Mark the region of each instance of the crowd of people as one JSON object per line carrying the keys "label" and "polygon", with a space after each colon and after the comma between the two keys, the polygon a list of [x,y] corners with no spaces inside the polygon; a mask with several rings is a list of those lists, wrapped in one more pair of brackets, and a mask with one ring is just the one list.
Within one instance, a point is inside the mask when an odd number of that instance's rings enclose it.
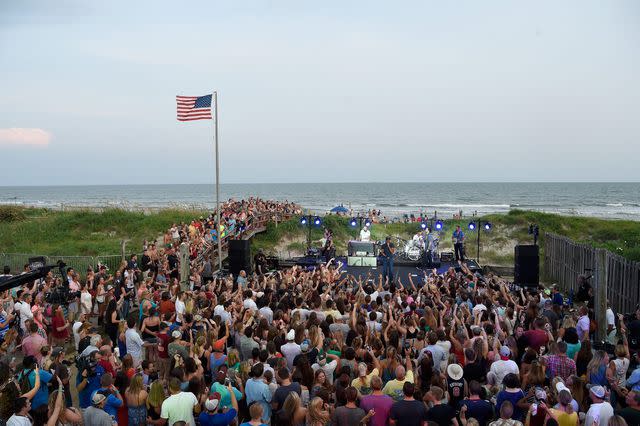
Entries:
{"label": "crowd of people", "polygon": [[[0,418],[8,425],[213,425],[370,426],[403,425],[513,426],[572,425],[640,425],[640,369],[635,355],[640,345],[640,313],[627,321],[607,309],[608,343],[603,349],[593,343],[594,323],[587,303],[569,303],[556,287],[524,290],[497,276],[472,273],[463,262],[443,273],[433,270],[423,276],[351,276],[335,258],[317,267],[293,267],[282,270],[219,276],[202,267],[192,271],[188,288],[181,287],[174,247],[183,241],[197,247],[193,259],[217,237],[212,217],[171,228],[160,249],[149,243],[141,260],[133,257],[112,274],[100,268],[83,273],[68,268],[65,277],[48,277],[2,294],[0,318]],[[224,204],[225,232],[232,233],[262,211],[296,212],[297,206],[252,200]],[[48,303],[46,294],[63,283],[79,291],[67,304]]]}

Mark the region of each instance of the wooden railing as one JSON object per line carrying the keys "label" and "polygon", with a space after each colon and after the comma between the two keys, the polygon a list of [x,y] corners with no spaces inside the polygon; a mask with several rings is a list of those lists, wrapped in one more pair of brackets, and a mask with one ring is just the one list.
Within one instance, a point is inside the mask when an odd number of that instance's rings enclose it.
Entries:
{"label": "wooden railing", "polygon": [[[241,239],[246,240],[250,239],[257,234],[266,231],[268,222],[273,222],[277,223],[291,219],[295,215],[287,213],[277,213],[267,212],[251,218],[249,223],[242,232],[232,235],[228,235],[222,238],[221,244],[222,260],[224,261],[228,256],[228,245],[230,239]],[[198,255],[197,262],[203,262],[205,257],[210,257],[214,271],[217,271],[218,259],[218,245],[216,240],[209,245]]]}

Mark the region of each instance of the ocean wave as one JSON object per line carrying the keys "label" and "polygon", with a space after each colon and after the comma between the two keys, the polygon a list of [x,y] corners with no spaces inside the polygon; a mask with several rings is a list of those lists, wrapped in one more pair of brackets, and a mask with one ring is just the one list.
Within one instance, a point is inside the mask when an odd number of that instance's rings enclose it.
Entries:
{"label": "ocean wave", "polygon": [[624,206],[623,203],[607,203],[606,206],[611,207],[622,207]]}

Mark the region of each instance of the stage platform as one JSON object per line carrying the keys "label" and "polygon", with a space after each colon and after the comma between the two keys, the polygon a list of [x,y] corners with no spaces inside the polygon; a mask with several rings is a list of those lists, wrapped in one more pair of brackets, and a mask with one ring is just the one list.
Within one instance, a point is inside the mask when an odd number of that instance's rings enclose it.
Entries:
{"label": "stage platform", "polygon": [[[422,284],[425,273],[430,276],[434,269],[423,265],[400,263],[402,264],[394,264],[394,278],[400,278],[401,282],[408,284],[408,274],[411,274],[415,285]],[[339,257],[335,260],[342,262],[343,268],[350,274],[364,279],[370,276],[376,280],[382,272],[382,265],[380,264],[374,267],[362,266],[347,266],[347,257]],[[292,259],[282,260],[278,263],[280,267],[289,267],[296,265],[306,268],[311,269],[324,263],[324,259],[320,257],[307,256]],[[444,274],[449,268],[454,267],[457,271],[461,270],[456,262],[441,262],[437,268],[437,274]],[[482,268],[473,260],[467,260],[467,266],[473,272],[482,272]]]}

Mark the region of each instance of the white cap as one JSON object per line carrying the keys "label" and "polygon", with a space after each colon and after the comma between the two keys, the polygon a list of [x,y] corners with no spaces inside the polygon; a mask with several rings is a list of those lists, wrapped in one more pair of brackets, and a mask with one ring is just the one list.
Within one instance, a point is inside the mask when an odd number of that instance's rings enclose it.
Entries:
{"label": "white cap", "polygon": [[295,340],[295,330],[292,329],[287,333],[286,338],[287,341],[291,341]]}

